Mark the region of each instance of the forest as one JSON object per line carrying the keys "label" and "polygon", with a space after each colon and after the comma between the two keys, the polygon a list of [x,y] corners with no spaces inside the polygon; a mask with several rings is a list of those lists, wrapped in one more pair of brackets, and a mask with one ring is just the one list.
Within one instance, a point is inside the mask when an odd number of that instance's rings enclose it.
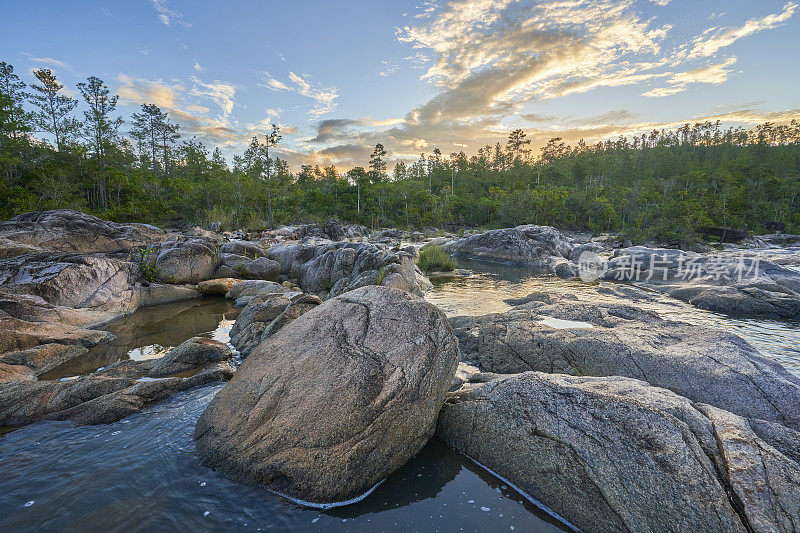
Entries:
{"label": "forest", "polygon": [[563,229],[624,233],[634,241],[693,242],[705,227],[729,227],[760,234],[778,226],[789,233],[800,233],[800,122],[785,124],[765,123],[749,129],[705,122],[601,142],[569,145],[559,138],[551,139],[535,154],[524,130],[515,130],[493,146],[485,146],[472,155],[434,150],[412,163],[399,162],[389,171],[387,150],[379,143],[361,166],[343,172],[332,166],[303,165],[298,172],[291,172],[287,162],[273,155],[282,140],[279,126],[253,139],[248,148],[227,162],[220,149],[206,146],[195,137],[187,138],[168,112],[153,104],[142,104],[140,111],[123,119],[116,110],[118,99],[100,78],[91,77],[68,92],[49,69],[35,70],[29,82],[22,80],[11,65],[0,61],[0,217],[4,219],[31,210],[74,208],[116,221],[135,221],[167,225],[221,223],[224,228],[262,229],[279,224],[335,217],[373,227],[423,228],[504,227],[528,223],[551,225]]}

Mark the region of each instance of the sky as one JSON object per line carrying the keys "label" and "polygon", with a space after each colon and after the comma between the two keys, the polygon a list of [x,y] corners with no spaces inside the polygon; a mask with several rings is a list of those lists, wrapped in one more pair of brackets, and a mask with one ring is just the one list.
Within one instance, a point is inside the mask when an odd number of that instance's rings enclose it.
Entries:
{"label": "sky", "polygon": [[443,154],[463,151],[470,155],[486,144],[504,143],[510,129],[524,128],[535,151],[553,137],[593,141],[708,120],[746,126],[767,121],[784,122],[800,117],[800,0],[463,0],[321,1],[237,0],[15,1],[6,2],[0,20],[0,60],[10,63],[28,84],[33,68],[50,68],[76,97],[75,85],[92,75],[100,77],[120,96],[118,111],[125,120],[143,103],[156,103],[179,123],[184,137],[196,136],[210,148],[219,146],[228,158],[244,149],[255,134],[262,137],[275,122],[284,130],[280,154],[296,170],[300,164],[336,165],[340,170],[366,164],[376,142],[385,145],[389,161],[412,161],[438,147]]}

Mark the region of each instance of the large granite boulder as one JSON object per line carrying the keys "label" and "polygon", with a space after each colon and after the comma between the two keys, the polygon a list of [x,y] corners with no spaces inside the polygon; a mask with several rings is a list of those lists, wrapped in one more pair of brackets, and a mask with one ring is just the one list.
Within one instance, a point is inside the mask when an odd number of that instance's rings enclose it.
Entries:
{"label": "large granite boulder", "polygon": [[619,377],[580,377],[528,372],[511,376],[489,376],[481,382],[468,383],[450,395],[439,416],[437,437],[515,484],[576,527],[588,531],[796,531],[800,509],[800,472],[798,464],[757,436],[746,419],[718,409],[694,403],[667,390],[634,379]]}
{"label": "large granite boulder", "polygon": [[163,243],[158,250],[154,262],[154,268],[156,273],[161,280],[171,283],[195,283],[212,278],[219,264],[219,250],[216,244],[207,240],[194,238],[184,241],[172,241]]}
{"label": "large granite boulder", "polygon": [[730,251],[701,254],[679,250],[650,248],[636,246],[617,251],[608,263],[608,268],[603,274],[603,279],[639,283],[700,308],[734,316],[792,318],[800,317],[800,271],[780,265],[750,253]]}
{"label": "large granite boulder", "polygon": [[110,252],[144,247],[157,242],[163,241],[166,237],[164,230],[146,224],[121,224],[102,220],[94,216],[71,210],[54,210],[21,214],[8,221],[0,222],[0,258],[6,258],[26,253],[48,252],[77,253]]}
{"label": "large granite boulder", "polygon": [[669,389],[692,400],[720,407],[745,417],[773,421],[800,431],[800,379],[786,371],[781,365],[760,355],[758,351],[738,336],[719,330],[661,319],[653,313],[625,305],[607,304],[531,302],[504,313],[459,322],[457,331],[465,357],[487,372],[514,373],[531,370],[587,376],[625,376],[643,380],[653,385]]}
{"label": "large granite boulder", "polygon": [[404,291],[379,287],[364,287],[332,299],[301,315],[256,348],[239,368],[231,382],[217,394],[196,425],[197,453],[209,464],[236,480],[261,484],[278,493],[316,504],[343,502],[362,495],[417,453],[433,433],[436,417],[455,371],[458,358],[457,345],[445,316],[436,307]]}
{"label": "large granite boulder", "polygon": [[558,230],[549,226],[523,225],[518,227],[493,230],[455,240],[444,245],[444,249],[450,253],[463,255],[480,260],[523,264],[529,266],[549,269],[562,260],[569,258],[574,245],[570,239]]}

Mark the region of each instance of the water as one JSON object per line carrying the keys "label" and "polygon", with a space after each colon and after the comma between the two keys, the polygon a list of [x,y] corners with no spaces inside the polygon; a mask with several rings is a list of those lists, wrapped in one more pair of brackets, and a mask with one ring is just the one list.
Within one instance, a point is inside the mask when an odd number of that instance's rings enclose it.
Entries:
{"label": "water", "polygon": [[[458,258],[459,267],[471,270],[473,275],[434,283],[434,288],[426,295],[426,299],[443,309],[448,316],[461,315],[479,316],[489,313],[503,312],[512,308],[502,300],[522,297],[536,291],[548,292],[558,290],[574,294],[581,301],[596,302],[613,300],[597,289],[621,286],[610,282],[588,284],[578,280],[563,280],[553,276],[544,275],[539,271],[508,265],[474,261]],[[695,308],[688,304],[654,291],[650,291],[646,300],[631,301],[631,304],[658,313],[662,318],[681,321],[696,325],[719,328],[741,336],[766,356],[775,359],[791,372],[800,376],[800,321],[757,319],[738,319]]]}
{"label": "water", "polygon": [[[422,451],[360,503],[327,511],[304,508],[257,487],[234,483],[197,462],[192,435],[196,421],[222,384],[218,384],[187,391],[117,423],[99,426],[76,426],[66,422],[41,422],[0,436],[0,529],[57,531],[118,530],[214,530],[227,529],[291,531],[561,531],[556,521],[502,481],[434,438]],[[91,349],[89,353],[49,373],[51,379],[85,373],[120,359],[156,357],[193,335],[207,335],[227,343],[235,311],[222,299],[173,304],[144,310],[105,327],[118,336],[112,344]]]}
{"label": "water", "polygon": [[42,375],[39,379],[58,379],[86,374],[116,361],[129,359],[138,360],[161,357],[178,344],[194,336],[205,336],[227,343],[229,332],[239,311],[223,298],[206,298],[202,299],[176,303],[142,309],[134,314],[101,327],[117,336],[111,343],[98,345],[89,349],[88,353],[71,360]]}

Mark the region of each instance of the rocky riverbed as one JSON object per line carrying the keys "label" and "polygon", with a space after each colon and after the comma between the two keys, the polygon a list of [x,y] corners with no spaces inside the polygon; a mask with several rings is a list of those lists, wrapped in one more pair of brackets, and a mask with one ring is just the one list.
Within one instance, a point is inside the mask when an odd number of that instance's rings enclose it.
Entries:
{"label": "rocky riverbed", "polygon": [[[425,464],[421,478],[451,478],[435,487],[463,487],[463,465],[453,477],[443,465],[476,461],[491,490],[469,488],[481,497],[429,495],[431,517],[480,529],[524,527],[622,531],[698,530],[794,531],[800,528],[800,354],[796,350],[800,337],[800,248],[768,238],[720,250],[681,251],[564,233],[549,227],[523,226],[463,236],[383,231],[330,221],[253,234],[200,230],[170,232],[147,225],[110,223],[70,210],[26,214],[0,225],[0,427],[15,430],[0,439],[0,451],[19,472],[0,485],[0,501],[14,512],[0,524],[68,527],[112,525],[95,512],[77,512],[62,521],[45,511],[31,512],[38,498],[24,499],[26,465],[56,459],[60,441],[80,451],[64,458],[66,471],[84,472],[81,460],[104,461],[97,437],[108,440],[133,423],[142,439],[161,434],[170,444],[155,450],[167,460],[177,452],[193,473],[240,492],[260,487],[302,506],[282,509],[270,524],[305,529],[359,528],[380,530],[412,528],[406,516],[393,525],[379,512],[374,526],[352,509],[417,506],[396,495],[399,479]],[[437,242],[459,259],[462,270],[455,276],[438,276],[435,288],[415,263],[420,245]],[[147,345],[147,327],[193,308],[194,325]],[[173,501],[156,523],[162,526],[200,509]],[[53,435],[31,463],[24,450],[44,433]],[[63,501],[33,477],[29,488],[51,503]],[[249,522],[228,510],[219,526]],[[145,474],[155,463],[142,460],[132,471]],[[519,279],[497,283],[496,272],[512,273]],[[242,510],[254,523],[270,519]],[[170,437],[156,427],[174,427]]]}

